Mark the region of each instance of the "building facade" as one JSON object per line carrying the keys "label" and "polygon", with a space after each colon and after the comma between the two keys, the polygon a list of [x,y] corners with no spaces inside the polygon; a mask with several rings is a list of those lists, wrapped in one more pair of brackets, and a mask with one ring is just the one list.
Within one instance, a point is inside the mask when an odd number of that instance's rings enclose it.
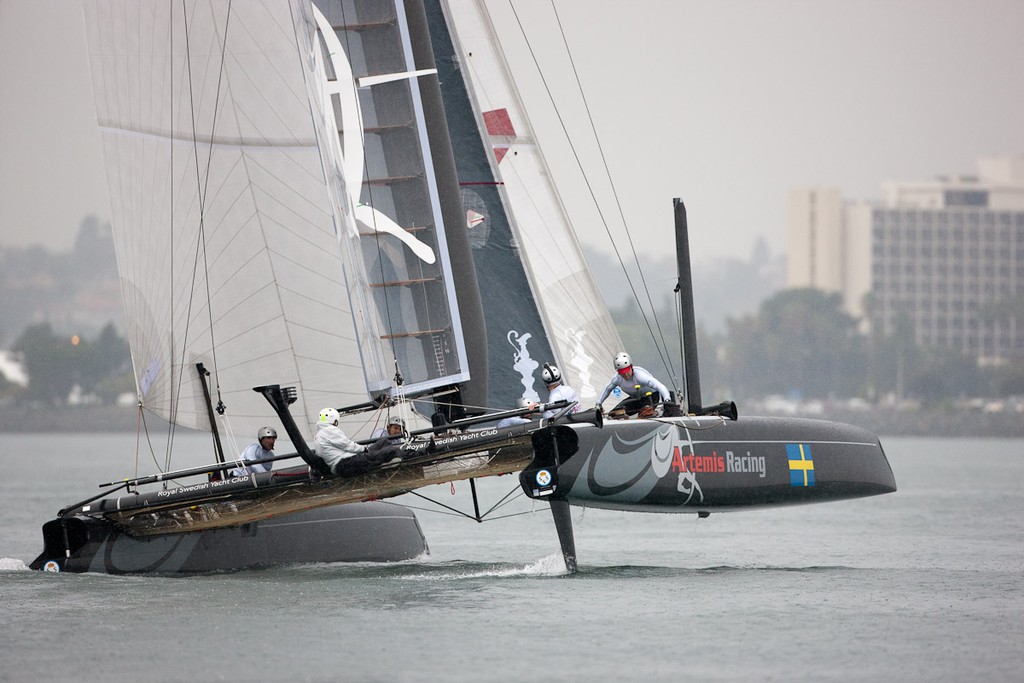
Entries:
{"label": "building facade", "polygon": [[980,159],[977,176],[942,177],[930,182],[893,182],[885,185],[885,199],[882,203],[844,202],[837,190],[799,190],[791,193],[787,287],[810,286],[842,294],[845,310],[881,334],[912,333],[917,346],[945,348],[976,357],[980,364],[998,364],[1024,357],[1024,157]]}

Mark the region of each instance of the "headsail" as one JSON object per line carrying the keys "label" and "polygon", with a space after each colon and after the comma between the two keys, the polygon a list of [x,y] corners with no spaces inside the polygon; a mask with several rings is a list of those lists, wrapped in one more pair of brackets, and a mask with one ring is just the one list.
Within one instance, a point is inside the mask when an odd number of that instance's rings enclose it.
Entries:
{"label": "headsail", "polygon": [[[358,28],[332,25],[346,7],[338,4],[321,15],[307,2],[276,3],[174,2],[155,4],[98,0],[85,6],[98,119],[108,172],[116,248],[140,398],[147,409],[181,426],[209,427],[194,367],[198,361],[213,373],[214,400],[222,399],[235,433],[251,434],[273,414],[254,386],[271,383],[297,386],[300,403],[292,409],[305,433],[321,407],[359,403],[393,387],[396,357],[407,391],[466,380],[469,371],[432,166],[411,48],[400,1],[374,3]],[[362,50],[337,55],[339,39]]]}

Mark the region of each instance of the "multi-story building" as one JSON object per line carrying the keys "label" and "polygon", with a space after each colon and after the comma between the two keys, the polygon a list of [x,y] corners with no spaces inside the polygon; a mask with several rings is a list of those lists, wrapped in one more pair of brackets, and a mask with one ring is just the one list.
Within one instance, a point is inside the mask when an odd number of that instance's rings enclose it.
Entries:
{"label": "multi-story building", "polygon": [[844,202],[838,189],[800,190],[791,193],[787,287],[814,287],[842,294],[845,310],[882,334],[893,334],[899,329],[912,331],[918,346],[948,348],[977,357],[981,364],[1024,358],[1024,156],[979,159],[977,176],[942,177],[930,182],[893,182],[885,185],[885,199],[882,203]]}

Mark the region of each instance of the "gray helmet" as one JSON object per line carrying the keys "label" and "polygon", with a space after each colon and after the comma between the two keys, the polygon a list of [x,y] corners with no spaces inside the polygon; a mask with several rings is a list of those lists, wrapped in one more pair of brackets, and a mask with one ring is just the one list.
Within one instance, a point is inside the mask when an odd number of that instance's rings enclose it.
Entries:
{"label": "gray helmet", "polygon": [[516,408],[520,409],[528,407],[531,403],[531,401],[525,397],[521,397],[516,400]]}
{"label": "gray helmet", "polygon": [[405,426],[405,422],[403,418],[399,416],[391,416],[387,422],[387,426],[396,425],[400,425],[404,430]]}
{"label": "gray helmet", "polygon": [[266,437],[272,437],[277,438],[277,433],[275,429],[271,427],[262,427],[259,431],[257,437],[259,441]]}

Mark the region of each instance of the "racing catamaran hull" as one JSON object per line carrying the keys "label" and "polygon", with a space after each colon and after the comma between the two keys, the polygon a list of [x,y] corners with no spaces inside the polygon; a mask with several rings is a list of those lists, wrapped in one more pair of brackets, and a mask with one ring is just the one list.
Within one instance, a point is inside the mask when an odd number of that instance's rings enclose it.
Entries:
{"label": "racing catamaran hull", "polygon": [[735,421],[716,416],[606,421],[601,429],[587,425],[557,425],[535,435],[536,458],[521,475],[522,488],[530,497],[565,501],[574,505],[644,512],[693,513],[705,516],[711,512],[742,510],[840,500],[895,492],[896,482],[878,437],[859,427],[829,421],[788,418],[748,417]]}
{"label": "racing catamaran hull", "polygon": [[225,571],[285,564],[321,562],[392,562],[412,559],[428,552],[426,541],[414,513],[400,506],[382,502],[369,502],[309,510],[228,528],[141,537],[130,536],[104,517],[82,514],[60,517],[43,525],[44,550],[29,566],[33,569],[57,572],[98,572],[112,574],[175,574]]}

